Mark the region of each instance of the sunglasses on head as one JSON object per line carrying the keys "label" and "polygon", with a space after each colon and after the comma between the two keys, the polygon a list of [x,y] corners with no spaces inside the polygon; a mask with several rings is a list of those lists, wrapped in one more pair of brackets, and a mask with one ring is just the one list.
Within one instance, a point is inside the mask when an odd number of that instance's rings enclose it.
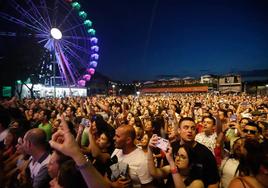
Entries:
{"label": "sunglasses on head", "polygon": [[256,134],[257,131],[255,130],[250,130],[244,129],[243,132],[249,134]]}

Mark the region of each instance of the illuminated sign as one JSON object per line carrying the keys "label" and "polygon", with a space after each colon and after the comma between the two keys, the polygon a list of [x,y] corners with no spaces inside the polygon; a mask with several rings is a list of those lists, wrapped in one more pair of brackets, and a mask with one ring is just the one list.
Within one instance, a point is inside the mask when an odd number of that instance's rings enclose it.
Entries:
{"label": "illuminated sign", "polygon": [[[35,84],[33,88],[33,92],[35,97],[54,97],[54,93],[56,97],[79,96],[87,96],[87,89],[83,87],[70,87],[72,88],[66,87],[50,87],[39,84]],[[27,88],[31,88],[32,86],[32,84],[27,84],[27,86],[25,85],[23,85],[21,93],[21,98],[30,98],[31,96],[30,90]],[[17,87],[17,90],[20,90],[20,87]]]}
{"label": "illuminated sign", "polygon": [[12,87],[10,86],[3,86],[2,89],[2,96],[5,97],[11,97],[12,93]]}
{"label": "illuminated sign", "polygon": [[196,86],[192,87],[180,87],[164,88],[144,88],[140,90],[143,93],[183,93],[200,92],[208,92],[208,86]]}

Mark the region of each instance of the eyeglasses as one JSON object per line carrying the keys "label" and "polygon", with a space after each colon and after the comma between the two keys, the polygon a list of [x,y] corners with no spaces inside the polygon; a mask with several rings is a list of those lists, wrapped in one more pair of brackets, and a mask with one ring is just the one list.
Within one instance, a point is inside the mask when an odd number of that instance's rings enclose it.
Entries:
{"label": "eyeglasses", "polygon": [[244,129],[243,132],[249,134],[256,134],[257,131],[256,130],[252,130]]}

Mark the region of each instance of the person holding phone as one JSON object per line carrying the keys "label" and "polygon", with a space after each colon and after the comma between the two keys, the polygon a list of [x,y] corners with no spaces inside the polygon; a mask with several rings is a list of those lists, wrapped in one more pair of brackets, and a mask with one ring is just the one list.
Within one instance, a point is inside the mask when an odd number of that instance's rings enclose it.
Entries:
{"label": "person holding phone", "polygon": [[243,131],[244,127],[242,127],[240,123],[238,123],[236,115],[231,115],[229,119],[229,122],[224,125],[223,129],[223,133],[225,136],[224,140],[227,144],[225,145],[229,147],[225,148],[228,149],[230,152],[230,150],[234,140],[238,138],[239,137],[244,137],[245,135]]}
{"label": "person holding phone", "polygon": [[[201,178],[203,182],[205,187],[212,188],[217,188],[220,180],[217,165],[215,158],[210,150],[205,146],[195,141],[196,131],[196,125],[194,119],[189,117],[185,117],[180,120],[178,128],[178,132],[180,136],[180,140],[172,143],[171,146],[173,151],[178,151],[181,146],[182,145],[187,144],[191,146],[194,154],[199,157],[196,158],[196,165],[200,167],[200,172],[202,176]],[[153,177],[167,177],[167,174],[163,173],[163,171],[159,170],[154,167],[153,158],[152,148],[154,147],[158,140],[157,136],[153,136],[150,140],[148,150],[148,162],[150,173]]]}
{"label": "person holding phone", "polygon": [[[166,153],[166,157],[169,164],[173,182],[175,188],[181,188],[185,187],[192,188],[204,188],[204,184],[201,178],[201,173],[199,167],[195,166],[196,157],[192,149],[188,144],[183,144],[175,154],[174,152],[174,159],[173,156],[172,148],[169,146]],[[167,183],[168,187],[173,187],[172,185],[170,186],[169,185],[171,181],[168,181],[171,179],[168,179]]]}
{"label": "person holding phone", "polygon": [[204,184],[201,178],[201,173],[197,166],[195,166],[196,157],[191,146],[187,144],[182,145],[177,151],[173,152],[169,142],[165,139],[161,138],[156,135],[153,135],[149,142],[150,151],[156,147],[160,148],[165,154],[168,164],[160,168],[156,168],[152,162],[152,153],[148,158],[148,164],[150,172],[153,176],[153,177],[166,179],[167,177],[166,187],[173,188],[173,187],[180,188],[186,187],[203,188]]}

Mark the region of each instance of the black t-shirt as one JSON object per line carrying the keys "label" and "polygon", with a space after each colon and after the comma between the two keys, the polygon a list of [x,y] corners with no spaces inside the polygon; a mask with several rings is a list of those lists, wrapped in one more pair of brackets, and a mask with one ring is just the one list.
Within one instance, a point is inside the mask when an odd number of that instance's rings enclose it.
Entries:
{"label": "black t-shirt", "polygon": [[[202,179],[201,174],[199,167],[194,166],[190,171],[190,173],[186,179],[184,181],[185,186],[189,186],[193,181],[198,179],[198,180]],[[170,188],[175,188],[175,187],[173,179],[172,174],[169,174],[167,178],[167,181],[165,187]]]}
{"label": "black t-shirt", "polygon": [[104,176],[108,169],[109,169],[109,165],[107,160],[105,163],[104,163],[98,159],[94,158],[91,154],[89,154],[87,155],[90,160],[93,164],[93,165],[97,170],[97,172],[98,170],[100,174]]}
{"label": "black t-shirt", "polygon": [[[211,184],[214,184],[220,181],[220,177],[219,175],[217,166],[215,158],[211,151],[205,146],[199,143],[198,143],[194,146],[193,151],[197,157],[196,161],[197,161],[195,165],[201,169],[202,176],[202,180],[205,186],[206,187]],[[173,151],[178,151],[180,144],[179,142],[175,142],[171,144]]]}

